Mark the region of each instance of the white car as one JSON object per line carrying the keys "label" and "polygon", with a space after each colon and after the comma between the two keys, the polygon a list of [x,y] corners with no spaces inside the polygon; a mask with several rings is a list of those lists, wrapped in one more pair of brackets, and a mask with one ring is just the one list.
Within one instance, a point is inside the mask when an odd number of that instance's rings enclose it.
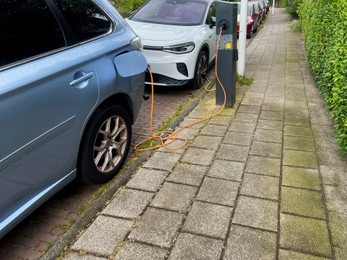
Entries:
{"label": "white car", "polygon": [[[126,20],[133,30],[141,37],[144,49],[143,52],[152,71],[154,80],[154,85],[167,86],[175,86],[191,84],[192,88],[197,89],[201,87],[204,83],[208,68],[213,63],[215,56],[216,41],[215,20],[215,5],[213,0],[150,0]],[[146,84],[150,84],[150,78],[148,74],[146,76]]]}

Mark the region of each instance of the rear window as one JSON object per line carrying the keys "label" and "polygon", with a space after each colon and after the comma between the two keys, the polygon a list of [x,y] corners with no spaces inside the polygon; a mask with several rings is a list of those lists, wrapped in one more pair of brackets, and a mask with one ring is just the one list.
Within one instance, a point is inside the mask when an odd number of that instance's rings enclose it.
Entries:
{"label": "rear window", "polygon": [[0,37],[1,41],[0,56],[0,67],[57,49],[66,46],[65,41],[60,27],[44,0],[13,0],[9,1],[1,1],[0,16]]}
{"label": "rear window", "polygon": [[65,19],[66,19],[74,34],[78,41],[81,42],[97,37],[110,32],[112,28],[112,24],[110,20],[92,1],[88,0],[53,0]]}

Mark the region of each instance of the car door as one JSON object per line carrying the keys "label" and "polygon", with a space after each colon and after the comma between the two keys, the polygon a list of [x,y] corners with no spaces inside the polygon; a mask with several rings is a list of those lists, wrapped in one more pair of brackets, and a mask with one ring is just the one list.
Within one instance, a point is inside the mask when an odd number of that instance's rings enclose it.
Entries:
{"label": "car door", "polygon": [[0,132],[1,139],[0,146],[0,236],[7,228],[8,223],[14,224],[19,222],[23,216],[23,212],[29,212],[49,196],[68,182],[74,177],[79,143],[82,133],[81,129],[86,119],[97,102],[99,90],[97,78],[92,60],[83,48],[78,45],[67,47],[67,40],[45,1],[41,0],[23,1],[12,0],[9,6],[5,5],[0,12],[1,18],[0,31],[3,47],[0,51]]}
{"label": "car door", "polygon": [[210,55],[209,59],[210,58],[209,62],[212,62],[215,57],[216,47],[216,27],[211,25],[213,25],[213,19],[215,23],[215,21],[216,9],[214,1],[213,3],[212,1],[208,9],[207,17],[206,22],[207,20],[208,30],[208,42]]}

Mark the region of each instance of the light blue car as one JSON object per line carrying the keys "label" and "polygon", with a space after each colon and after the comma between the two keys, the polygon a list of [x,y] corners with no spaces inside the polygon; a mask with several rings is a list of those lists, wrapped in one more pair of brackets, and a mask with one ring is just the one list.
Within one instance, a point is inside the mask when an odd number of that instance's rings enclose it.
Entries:
{"label": "light blue car", "polygon": [[144,84],[144,73],[147,63],[141,51],[141,41],[128,26],[109,2],[105,0],[12,0],[2,2],[0,12],[0,36],[1,40],[0,59],[0,238],[45,201],[79,175],[84,180],[96,183],[103,183],[113,178],[121,168],[125,161],[130,147],[132,134],[132,125],[136,119],[143,100]]}

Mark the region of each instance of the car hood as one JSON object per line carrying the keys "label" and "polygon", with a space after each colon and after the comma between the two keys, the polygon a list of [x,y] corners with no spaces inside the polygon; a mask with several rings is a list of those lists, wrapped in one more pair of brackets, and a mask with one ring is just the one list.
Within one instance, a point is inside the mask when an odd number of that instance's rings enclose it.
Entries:
{"label": "car hood", "polygon": [[172,45],[189,41],[193,41],[193,37],[202,26],[186,26],[166,25],[162,24],[146,23],[133,21],[126,19],[127,22],[137,35],[141,37],[142,43],[143,45],[158,46]]}

